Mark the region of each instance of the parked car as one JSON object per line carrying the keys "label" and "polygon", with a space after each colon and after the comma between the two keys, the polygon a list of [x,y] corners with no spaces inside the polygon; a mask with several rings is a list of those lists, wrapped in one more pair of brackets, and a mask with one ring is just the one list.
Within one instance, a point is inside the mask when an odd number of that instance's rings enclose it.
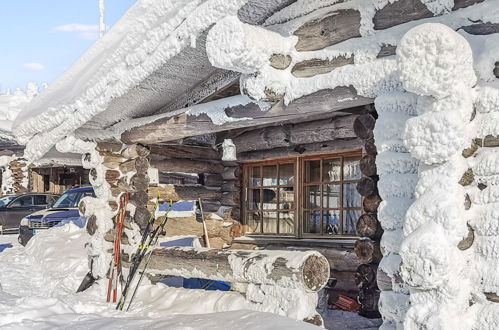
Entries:
{"label": "parked car", "polygon": [[52,204],[59,196],[59,195],[41,193],[25,193],[27,194],[14,195],[10,195],[0,198],[0,222],[3,230],[15,229],[19,226],[22,219],[35,211],[46,209],[48,205]]}
{"label": "parked car", "polygon": [[92,187],[78,187],[67,191],[56,200],[50,208],[30,214],[22,219],[19,228],[19,235],[18,240],[22,245],[26,245],[31,238],[41,230],[48,229],[63,223],[74,222],[81,226],[85,225],[86,219],[85,217],[81,217],[78,210],[78,205],[81,199],[88,196],[95,197],[94,191]]}

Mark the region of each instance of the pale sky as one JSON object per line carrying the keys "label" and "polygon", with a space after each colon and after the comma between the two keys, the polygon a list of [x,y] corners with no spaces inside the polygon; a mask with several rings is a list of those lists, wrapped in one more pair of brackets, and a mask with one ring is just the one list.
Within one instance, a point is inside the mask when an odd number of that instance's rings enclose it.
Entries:
{"label": "pale sky", "polygon": [[[98,38],[99,7],[98,0],[0,0],[0,92],[18,87],[24,90],[29,80],[39,83],[48,82],[49,84],[71,66]],[[108,28],[117,21],[136,0],[105,0],[106,11],[105,20]]]}

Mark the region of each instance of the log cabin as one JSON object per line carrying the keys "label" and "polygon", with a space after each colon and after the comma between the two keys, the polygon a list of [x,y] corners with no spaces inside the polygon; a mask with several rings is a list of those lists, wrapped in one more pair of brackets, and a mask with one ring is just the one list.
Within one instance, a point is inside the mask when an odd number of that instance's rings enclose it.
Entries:
{"label": "log cabin", "polygon": [[[234,0],[223,3],[211,0],[182,8],[164,8],[160,2],[139,2],[60,79],[30,103],[16,121],[14,131],[18,140],[26,144],[25,157],[39,159],[49,152],[80,153],[98,195],[115,213],[119,194],[128,190],[136,209],[131,221],[143,228],[150,211],[146,207],[159,189],[168,200],[201,199],[204,212],[217,212],[243,224],[244,232],[225,248],[244,249],[317,250],[328,259],[335,285],[328,289],[332,305],[341,293],[359,299],[361,316],[382,317],[386,329],[432,324],[436,328],[453,328],[449,304],[464,315],[477,311],[497,321],[499,313],[495,303],[499,283],[490,277],[488,262],[497,262],[487,248],[490,237],[497,239],[497,229],[484,224],[495,216],[489,208],[497,201],[497,169],[499,77],[499,25],[498,0],[415,1],[352,1]],[[441,297],[436,293],[463,280],[479,283],[473,290],[454,292],[453,298]],[[89,231],[96,243],[115,215],[110,211],[108,220],[93,218]],[[448,260],[427,247],[440,240]],[[480,272],[468,278],[462,270],[475,262]],[[481,328],[485,317],[470,318],[474,328]],[[149,187],[149,174],[157,173],[157,188]],[[435,65],[449,80],[431,75]],[[444,48],[440,35],[452,40],[450,47]],[[436,49],[440,61],[420,61],[437,56],[428,49]],[[460,220],[446,226],[450,213]],[[464,116],[455,115],[445,115],[452,108]],[[93,251],[95,255],[107,256],[105,251]],[[431,303],[433,315],[423,308]],[[422,291],[429,295],[423,299],[416,294]],[[460,92],[469,96],[458,102]],[[470,307],[471,291],[476,302]],[[425,266],[437,271],[424,273]],[[449,213],[437,213],[440,206]],[[428,206],[436,200],[437,209]],[[458,274],[448,279],[446,273]]]}

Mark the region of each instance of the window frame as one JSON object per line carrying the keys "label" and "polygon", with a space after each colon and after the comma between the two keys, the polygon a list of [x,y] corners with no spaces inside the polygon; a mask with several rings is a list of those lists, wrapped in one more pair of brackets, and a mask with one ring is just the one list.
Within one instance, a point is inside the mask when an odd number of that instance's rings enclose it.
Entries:
{"label": "window frame", "polygon": [[[362,206],[363,196],[359,195],[361,202],[360,206],[351,208],[343,207],[344,189],[344,184],[358,182],[361,178],[354,180],[343,180],[344,176],[344,161],[346,158],[359,157],[363,156],[362,149],[354,149],[335,152],[319,153],[304,156],[276,158],[259,161],[250,161],[243,164],[241,209],[242,218],[244,224],[248,224],[249,220],[248,215],[259,211],[249,211],[248,207],[249,197],[249,191],[252,189],[249,184],[250,172],[253,167],[260,166],[260,179],[262,179],[263,166],[293,163],[294,167],[295,182],[294,185],[288,185],[294,187],[294,208],[292,209],[294,213],[294,234],[279,234],[279,220],[277,220],[276,229],[277,233],[263,233],[263,225],[260,225],[260,231],[245,234],[248,236],[260,237],[297,238],[337,239],[356,238],[360,236],[353,234],[342,234],[344,225],[343,214],[344,210],[359,210],[363,214]],[[305,186],[314,184],[309,183],[305,183],[305,162],[311,160],[330,159],[341,158],[341,174],[340,181],[336,181],[340,186],[340,203],[338,209],[341,214],[340,220],[341,230],[339,234],[329,234],[305,233],[305,205],[306,201],[305,192]],[[330,182],[314,183],[320,186],[321,198],[322,198],[322,186]],[[270,187],[281,188],[281,185],[271,186],[263,186],[263,181],[261,186],[266,188]],[[260,209],[261,213],[268,211],[274,212],[271,210]],[[277,169],[277,183],[279,183],[279,172]],[[322,180],[322,161],[321,163],[320,174]],[[322,207],[321,210],[321,225],[322,223]],[[276,198],[279,204],[279,194]],[[263,203],[262,197],[260,196],[261,203]],[[322,225],[321,232],[323,232]]]}

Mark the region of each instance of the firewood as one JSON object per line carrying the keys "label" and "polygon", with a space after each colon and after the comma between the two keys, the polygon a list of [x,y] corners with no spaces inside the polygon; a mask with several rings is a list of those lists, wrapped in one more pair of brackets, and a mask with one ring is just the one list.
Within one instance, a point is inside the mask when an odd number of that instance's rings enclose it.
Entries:
{"label": "firewood", "polygon": [[362,289],[376,288],[377,290],[376,275],[378,266],[371,264],[360,264],[356,271],[355,278],[356,285],[362,292]]}

